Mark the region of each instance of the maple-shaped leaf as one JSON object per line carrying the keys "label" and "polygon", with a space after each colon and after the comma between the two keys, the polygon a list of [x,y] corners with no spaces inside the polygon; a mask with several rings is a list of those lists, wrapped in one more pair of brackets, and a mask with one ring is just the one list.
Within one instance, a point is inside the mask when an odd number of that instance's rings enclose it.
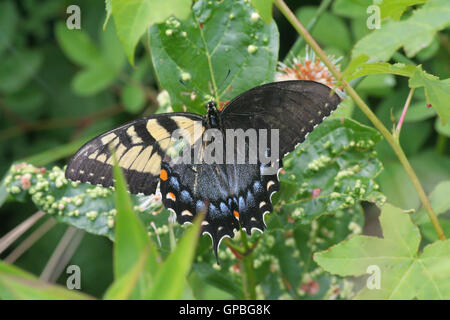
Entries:
{"label": "maple-shaped leaf", "polygon": [[382,24],[382,27],[371,32],[365,36],[355,44],[352,53],[353,58],[357,57],[362,54],[366,54],[371,59],[378,61],[388,61],[393,54],[399,49],[403,47],[407,57],[414,57],[417,53],[431,44],[437,32],[444,29],[450,25],[450,2],[447,0],[432,0],[413,12],[409,18],[398,21],[389,20]]}
{"label": "maple-shaped leaf", "polygon": [[420,254],[419,247],[421,239],[418,227],[413,224],[409,215],[400,209],[389,204],[385,204],[380,215],[380,221],[383,233],[383,238],[364,236],[359,235],[314,255],[314,260],[328,272],[342,276],[359,276],[367,274],[371,270],[379,270],[370,276],[372,281],[374,276],[379,276],[379,286],[373,285],[367,285],[356,295],[356,299],[450,299],[450,240],[438,241],[426,246]]}

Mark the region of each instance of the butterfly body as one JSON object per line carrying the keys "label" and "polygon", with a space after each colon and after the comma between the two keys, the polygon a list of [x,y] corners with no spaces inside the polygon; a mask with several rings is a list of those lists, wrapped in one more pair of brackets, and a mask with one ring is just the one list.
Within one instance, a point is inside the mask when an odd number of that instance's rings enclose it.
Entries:
{"label": "butterfly body", "polygon": [[[211,235],[215,254],[223,237],[233,237],[236,230],[243,227],[249,235],[253,229],[265,230],[264,215],[272,210],[271,195],[280,189],[278,171],[268,170],[281,167],[283,156],[304,140],[307,134],[337,107],[340,101],[338,95],[330,95],[331,90],[324,85],[310,81],[285,81],[271,83],[257,87],[242,94],[227,104],[223,110],[218,110],[214,102],[208,102],[206,116],[187,113],[173,113],[156,115],[135,121],[103,134],[84,145],[71,160],[66,170],[66,177],[72,180],[100,184],[107,187],[112,186],[112,156],[109,150],[114,148],[119,164],[123,169],[131,193],[154,194],[159,183],[164,206],[174,212],[180,224],[189,223],[199,213],[205,214],[201,232]],[[258,155],[255,162],[236,162],[237,154],[243,151],[248,158],[256,152],[251,149],[249,140],[243,139],[240,144],[228,146],[225,135],[230,131],[262,130],[267,133],[268,141],[275,138],[279,139],[279,155],[273,163],[267,163]],[[212,162],[207,157],[208,147],[213,141],[224,147],[224,155],[232,154],[232,161]],[[179,128],[182,132],[190,161],[174,161],[182,157],[172,156],[177,145],[173,135]],[[210,130],[215,130],[223,135],[208,140]],[[262,149],[267,155],[275,150],[271,145]],[[217,149],[212,154],[218,156]]]}

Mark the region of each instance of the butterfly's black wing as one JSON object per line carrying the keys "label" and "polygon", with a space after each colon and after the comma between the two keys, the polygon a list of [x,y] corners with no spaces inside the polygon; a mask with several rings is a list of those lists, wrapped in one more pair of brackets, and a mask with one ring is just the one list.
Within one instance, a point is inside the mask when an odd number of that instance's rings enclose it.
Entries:
{"label": "butterfly's black wing", "polygon": [[[161,182],[161,190],[165,206],[174,210],[180,223],[191,222],[196,213],[203,211],[207,213],[202,231],[211,235],[215,252],[223,237],[234,237],[234,230],[239,229],[239,225],[249,233],[254,229],[265,230],[264,215],[273,209],[271,199],[272,194],[280,189],[278,174],[263,174],[265,166],[259,162],[255,164],[208,165],[204,164],[195,166],[177,165],[171,166],[163,163],[163,170],[167,171],[167,180]],[[242,94],[228,104],[221,114],[222,131],[229,129],[279,129],[280,147],[281,156],[276,165],[281,167],[281,159],[284,154],[293,150],[296,145],[304,140],[307,134],[337,107],[341,99],[336,95],[330,96],[331,90],[324,85],[310,81],[287,81],[263,85]]]}
{"label": "butterfly's black wing", "polygon": [[[106,187],[113,186],[112,168],[113,162],[110,151],[111,147],[115,151],[119,166],[122,168],[131,193],[136,194],[142,193],[148,195],[155,193],[159,179],[162,161],[174,142],[171,136],[176,129],[183,129],[192,134],[188,139],[190,143],[199,138],[204,130],[202,116],[188,113],[171,113],[169,114],[160,114],[137,120],[105,133],[86,143],[71,159],[66,170],[66,177],[71,180],[85,182]],[[201,130],[194,131],[195,125],[201,126]]]}
{"label": "butterfly's black wing", "polygon": [[279,129],[279,144],[281,157],[293,150],[296,145],[304,141],[308,133],[312,131],[324,118],[330,115],[332,111],[336,109],[341,100],[336,94],[331,95],[331,89],[327,86],[313,81],[293,80],[270,83],[259,86],[244,93],[232,100],[223,110],[221,116],[224,128],[241,128],[245,130],[250,128],[259,129]]}

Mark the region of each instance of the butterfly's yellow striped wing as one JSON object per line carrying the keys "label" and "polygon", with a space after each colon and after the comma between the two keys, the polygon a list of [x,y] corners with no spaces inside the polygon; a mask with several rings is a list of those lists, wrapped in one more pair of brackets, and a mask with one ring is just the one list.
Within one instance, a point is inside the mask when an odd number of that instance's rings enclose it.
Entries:
{"label": "butterfly's yellow striped wing", "polygon": [[119,165],[123,170],[128,183],[130,192],[134,194],[142,193],[148,195],[154,193],[158,184],[161,167],[161,163],[170,151],[176,141],[172,136],[175,130],[182,129],[184,140],[190,145],[197,141],[203,133],[203,116],[187,113],[170,113],[157,115],[137,120],[105,133],[88,142],[73,156],[66,170],[66,177],[71,180],[84,182],[109,187],[113,185],[112,171],[113,159],[110,150],[114,150]]}

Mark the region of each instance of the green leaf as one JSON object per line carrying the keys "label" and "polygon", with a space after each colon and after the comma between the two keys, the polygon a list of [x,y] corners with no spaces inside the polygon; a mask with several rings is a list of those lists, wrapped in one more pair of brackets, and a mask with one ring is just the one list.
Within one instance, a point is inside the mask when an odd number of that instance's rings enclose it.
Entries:
{"label": "green leaf", "polygon": [[422,62],[423,61],[429,60],[435,56],[436,56],[440,48],[440,45],[439,34],[436,34],[431,44],[427,47],[418,52],[417,56],[418,61]]}
{"label": "green leaf", "polygon": [[169,256],[161,266],[154,279],[153,285],[144,295],[144,299],[156,299],[160,300],[175,299],[181,299],[186,283],[186,278],[191,267],[200,233],[203,218],[199,214],[194,220],[193,226],[190,227],[179,242],[176,248]]}
{"label": "green leaf", "polygon": [[391,74],[403,76],[407,77],[411,77],[415,72],[417,67],[413,65],[407,65],[400,63],[392,64],[381,62],[377,62],[365,63],[368,59],[367,55],[364,54],[359,56],[352,60],[344,72],[344,76],[347,81],[363,76],[367,75],[382,74]]}
{"label": "green leaf", "polygon": [[16,92],[23,88],[37,73],[42,63],[43,59],[42,55],[39,51],[23,50],[18,50],[13,52],[13,53],[2,58],[2,62],[0,66],[0,92],[7,93],[11,93]]}
{"label": "green leaf", "polygon": [[14,112],[24,120],[35,120],[41,116],[45,108],[42,107],[46,99],[46,96],[42,90],[37,86],[32,83],[30,83],[24,87],[20,90],[10,94],[4,95],[4,103],[10,110],[14,110]]}
{"label": "green leaf", "polygon": [[126,110],[131,113],[136,113],[140,112],[145,105],[146,98],[143,89],[137,86],[131,84],[123,87],[121,94],[121,100]]}
{"label": "green leaf", "polygon": [[435,122],[435,127],[436,131],[443,135],[447,137],[450,137],[450,122],[447,122],[445,126],[444,124],[443,126],[442,121],[441,121],[437,118]]}
{"label": "green leaf", "polygon": [[60,22],[55,27],[55,35],[59,45],[64,52],[65,55],[76,64],[87,67],[99,63],[101,54],[99,49],[84,30],[73,29],[73,30],[68,29],[64,23]]}
{"label": "green leaf", "polygon": [[[323,12],[321,16],[318,18],[317,22],[312,31],[311,35],[320,43],[327,46],[338,48],[347,52],[351,47],[351,40],[350,33],[343,19],[337,16],[327,12]],[[316,14],[318,7],[310,6],[302,6],[296,11],[296,15],[303,25],[308,25],[312,19]],[[333,33],[329,31],[333,29]]]}
{"label": "green leaf", "polygon": [[[440,241],[436,233],[436,231],[431,221],[420,224],[420,228],[424,238],[428,239],[428,240],[433,242],[436,241]],[[439,221],[442,228],[446,237],[449,238],[450,236],[450,220],[446,219],[440,219]]]}
{"label": "green leaf", "polygon": [[4,204],[7,199],[9,195],[9,192],[8,194],[7,189],[4,183],[6,176],[5,176],[0,183],[0,207]]}
{"label": "green leaf", "polygon": [[357,42],[352,53],[352,57],[356,57],[362,54],[366,54],[370,59],[386,61],[400,48],[403,47],[408,57],[413,57],[422,49],[430,45],[433,40],[435,33],[450,25],[450,3],[446,0],[431,0],[419,9],[415,10],[412,15],[408,19],[400,21],[388,21],[383,24],[381,28],[374,31]]}
{"label": "green leaf", "polygon": [[384,170],[377,179],[380,185],[380,189],[387,198],[387,201],[403,208],[408,209],[413,209],[419,206],[420,201],[414,188],[403,167],[397,162],[393,162],[384,164]]}
{"label": "green leaf", "polygon": [[88,96],[93,95],[107,88],[116,78],[117,73],[106,65],[100,64],[95,67],[83,70],[77,73],[74,77],[72,83],[73,91],[82,96]]}
{"label": "green leaf", "polygon": [[118,36],[125,50],[127,56],[130,63],[134,66],[134,54],[135,48],[139,40],[144,33],[152,24],[161,22],[172,14],[181,19],[186,18],[190,12],[191,4],[191,0],[167,0],[163,1],[155,0],[111,0],[112,14],[114,18]]}
{"label": "green leaf", "polygon": [[279,175],[282,185],[279,197],[283,204],[281,208],[283,213],[290,213],[291,217],[303,223],[308,223],[324,214],[329,214],[338,210],[354,206],[357,201],[362,200],[377,202],[383,202],[383,197],[377,190],[377,186],[373,179],[382,171],[382,165],[377,158],[373,149],[376,143],[381,139],[381,135],[375,130],[348,119],[331,119],[325,121],[313,131],[302,145],[285,158],[283,162],[285,173]]}
{"label": "green leaf", "polygon": [[130,297],[138,282],[139,278],[141,274],[144,270],[149,254],[149,250],[143,250],[138,260],[134,266],[126,273],[114,281],[110,286],[106,292],[103,298],[106,300],[124,300]]}
{"label": "green leaf", "polygon": [[114,70],[120,71],[126,63],[126,59],[121,44],[119,40],[113,23],[112,25],[107,26],[104,30],[100,31],[100,48],[102,56],[106,63],[108,65]]}
{"label": "green leaf", "polygon": [[[60,168],[55,166],[50,170],[35,167],[25,163],[21,163],[12,166],[4,181],[7,193],[14,199],[21,202],[29,196],[39,210],[43,210],[60,222],[66,223],[91,233],[108,237],[114,240],[114,231],[115,219],[117,211],[115,207],[114,193],[112,189],[99,186],[94,186],[87,183],[80,183],[68,181],[64,176],[64,171]],[[147,214],[161,209],[161,201],[154,201],[145,211],[140,205],[149,197],[132,196],[134,208],[140,215],[147,225],[152,221],[164,221],[164,218],[157,215]],[[33,160],[40,163],[41,158],[48,159],[46,155]],[[79,148],[79,142],[70,148]]]}
{"label": "green leaf", "polygon": [[396,0],[394,1],[383,1],[378,5],[380,8],[381,15],[381,19],[384,19],[389,17],[395,20],[399,20],[404,12],[407,8],[407,7],[428,2],[428,0]]}
{"label": "green leaf", "polygon": [[450,107],[448,103],[450,100],[450,79],[444,80],[440,80],[432,79],[426,76],[426,73],[422,71],[420,65],[409,80],[409,86],[412,88],[424,87],[427,101],[437,113],[441,119],[442,124],[445,125],[450,117]]}
{"label": "green leaf", "polygon": [[334,13],[341,16],[351,18],[367,18],[367,14],[366,11],[368,7],[373,4],[373,0],[337,0],[333,2],[333,6],[332,8]]}
{"label": "green leaf", "polygon": [[70,30],[62,23],[58,23],[55,28],[55,32],[58,43],[68,58],[77,64],[84,67],[81,71],[76,74],[72,80],[72,87],[75,92],[82,96],[88,96],[93,95],[107,88],[110,84],[114,82],[117,76],[124,64],[124,57],[122,52],[119,48],[120,44],[115,33],[112,24],[108,27],[100,34],[101,42],[101,47],[95,45],[87,33],[83,30]]}
{"label": "green leaf", "polygon": [[112,7],[111,0],[105,0],[105,5],[106,17],[103,26],[103,30],[105,30],[108,24],[110,18],[112,14]]}
{"label": "green leaf", "polygon": [[[412,88],[424,87],[427,101],[436,111],[441,118],[444,125],[450,115],[450,109],[447,102],[450,100],[450,79],[440,80],[436,77],[422,70],[422,66],[407,65],[400,63],[392,64],[381,62],[366,63],[368,56],[364,54],[353,59],[347,68],[344,72],[344,78],[348,81],[362,76],[369,75],[394,74],[409,77],[409,86]],[[420,110],[417,115],[419,119],[426,116],[432,115],[432,111],[428,111]],[[363,90],[366,77],[358,88]],[[382,81],[373,82],[378,85]]]}
{"label": "green leaf", "polygon": [[119,166],[115,163],[113,170],[115,181],[115,202],[117,210],[115,234],[114,257],[114,275],[116,279],[124,277],[128,277],[127,273],[131,271],[132,275],[135,268],[139,269],[139,261],[146,250],[150,250],[149,258],[145,260],[145,272],[139,280],[139,284],[135,291],[137,296],[140,297],[140,293],[147,289],[149,284],[149,278],[156,274],[158,267],[158,262],[159,257],[156,252],[155,246],[151,241],[144,226],[134,212],[132,203],[127,191],[126,182]]}
{"label": "green leaf", "polygon": [[3,51],[7,48],[11,46],[14,34],[19,20],[19,16],[16,7],[12,1],[3,1],[0,5],[0,31],[1,29],[0,38],[0,56]]}
{"label": "green leaf", "polygon": [[390,74],[376,74],[372,75],[369,75],[362,80],[358,86],[358,90],[370,95],[383,97],[387,95],[392,92],[392,88],[396,85],[396,80],[394,76]]}
{"label": "green leaf", "polygon": [[267,25],[260,19],[252,19],[252,14],[254,10],[249,3],[242,0],[214,2],[200,0],[194,4],[192,13],[186,21],[182,21],[172,18],[161,24],[155,25],[150,28],[150,46],[154,67],[161,86],[169,92],[174,111],[183,111],[183,106],[192,112],[205,113],[205,103],[213,99],[220,103],[224,103],[241,93],[263,83],[273,81],[277,63],[279,42],[277,29],[274,21]]}
{"label": "green leaf", "polygon": [[[433,209],[436,215],[442,214],[450,210],[450,199],[449,195],[450,185],[450,180],[447,180],[440,183],[436,186],[434,190],[430,193],[429,198]],[[423,224],[429,222],[429,218],[425,209],[423,208],[413,215],[413,219],[416,224]]]}
{"label": "green leaf", "polygon": [[[428,108],[425,100],[422,100],[417,102],[413,102],[408,109],[407,113],[404,119],[405,122],[419,122],[436,116],[436,112],[432,108]],[[398,109],[395,115],[396,120],[397,119],[401,119],[400,118],[402,111],[401,109]]]}
{"label": "green leaf", "polygon": [[272,19],[272,7],[273,5],[272,0],[250,0],[250,1],[252,5],[257,11],[261,16],[263,20],[267,23],[270,23]]}
{"label": "green leaf", "polygon": [[78,300],[93,299],[92,297],[73,290],[69,290],[57,285],[52,285],[38,280],[35,276],[16,267],[0,261],[0,297],[5,300],[15,299],[34,300]]}
{"label": "green leaf", "polygon": [[192,267],[194,272],[202,279],[209,284],[229,293],[237,299],[244,299],[244,294],[240,285],[231,279],[226,273],[214,269],[209,263],[201,262],[195,262]]}
{"label": "green leaf", "polygon": [[380,221],[383,232],[383,239],[369,236],[356,236],[333,247],[326,251],[320,252],[314,255],[314,260],[327,271],[342,276],[358,276],[366,274],[368,266],[377,266],[381,272],[380,289],[369,290],[366,286],[358,293],[357,298],[364,299],[448,299],[450,295],[450,240],[436,242],[425,247],[422,254],[417,254],[421,237],[418,229],[411,221],[410,217],[400,209],[389,204],[385,204],[380,217]]}

